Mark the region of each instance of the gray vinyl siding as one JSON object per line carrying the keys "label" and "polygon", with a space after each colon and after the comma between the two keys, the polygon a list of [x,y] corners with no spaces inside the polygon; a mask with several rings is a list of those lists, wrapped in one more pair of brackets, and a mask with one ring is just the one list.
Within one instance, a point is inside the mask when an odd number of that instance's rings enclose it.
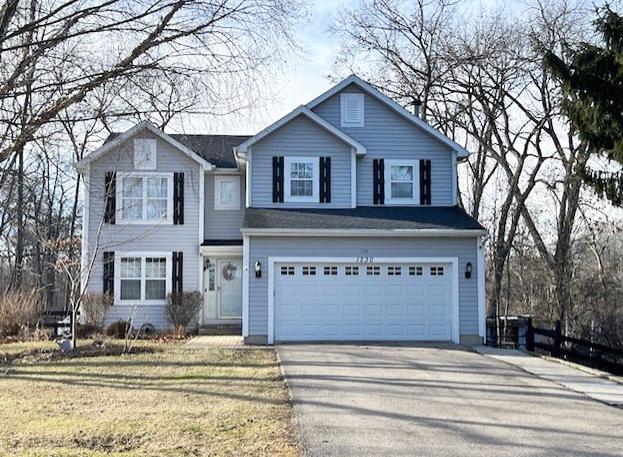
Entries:
{"label": "gray vinyl siding", "polygon": [[[340,93],[337,93],[314,108],[314,112],[364,145],[367,149],[367,154],[357,159],[357,206],[373,206],[373,158],[394,159],[431,159],[431,205],[445,206],[453,204],[452,191],[453,187],[452,182],[453,152],[449,148],[372,97],[366,94],[364,98],[365,110],[365,127],[351,128],[340,126]],[[345,88],[342,92],[362,92],[355,86],[351,85]]]}
{"label": "gray vinyl siding", "polygon": [[[351,147],[311,121],[303,116],[300,116],[252,146],[251,170],[252,206],[257,207],[308,207],[330,208],[345,207],[351,207]],[[296,202],[272,203],[272,160],[273,156],[301,156],[316,157],[327,156],[331,157],[331,203],[310,203]]]}
{"label": "gray vinyl siding", "polygon": [[[336,238],[260,237],[250,237],[250,257],[252,264],[259,260],[268,273],[268,257],[283,256],[345,257],[355,258],[361,255],[363,250],[367,251],[365,255],[375,257],[458,257],[460,335],[478,335],[478,282],[476,237],[456,238],[350,238],[340,237]],[[268,314],[268,274],[263,274],[260,279],[250,274],[249,285],[249,336],[267,336]],[[463,273],[465,266],[470,261],[474,269],[471,278],[466,280]]]}
{"label": "gray vinyl siding", "polygon": [[[101,293],[103,289],[103,251],[124,252],[122,251],[183,252],[183,289],[189,291],[198,290],[199,246],[199,183],[200,165],[189,157],[166,142],[148,132],[144,131],[138,134],[135,138],[157,138],[157,172],[184,172],[184,225],[153,225],[103,224],[99,240],[97,235],[98,229],[103,219],[105,200],[105,172],[110,171],[135,171],[133,165],[133,138],[91,163],[90,168],[89,201],[89,252],[93,252],[98,245],[98,252],[88,284],[88,291]],[[164,305],[138,305],[134,319],[136,327],[149,322],[158,328],[169,327],[164,311]],[[113,305],[106,317],[105,326],[117,319],[128,319],[134,309],[134,305]]]}
{"label": "gray vinyl siding", "polygon": [[246,189],[244,176],[237,176],[240,181],[240,210],[215,210],[214,202],[215,190],[214,183],[215,181],[213,173],[206,173],[205,188],[204,239],[242,239],[242,235],[240,231],[244,214]]}

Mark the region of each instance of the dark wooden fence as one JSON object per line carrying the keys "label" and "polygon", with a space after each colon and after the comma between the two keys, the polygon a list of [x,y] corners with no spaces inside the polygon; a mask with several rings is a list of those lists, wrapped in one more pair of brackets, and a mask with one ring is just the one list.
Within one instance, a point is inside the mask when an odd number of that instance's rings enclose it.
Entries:
{"label": "dark wooden fence", "polygon": [[561,323],[557,321],[553,329],[538,328],[533,326],[530,319],[528,325],[526,343],[526,348],[529,352],[537,349],[548,352],[553,356],[589,366],[616,374],[623,374],[623,350],[610,347],[587,340],[577,338],[564,335],[561,329]]}

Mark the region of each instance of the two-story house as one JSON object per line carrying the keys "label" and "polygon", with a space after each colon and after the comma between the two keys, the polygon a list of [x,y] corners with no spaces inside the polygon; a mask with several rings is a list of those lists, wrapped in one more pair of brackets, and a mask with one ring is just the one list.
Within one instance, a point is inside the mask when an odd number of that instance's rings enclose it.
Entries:
{"label": "two-story house", "polygon": [[474,343],[484,338],[484,228],[457,206],[457,164],[469,155],[462,147],[354,75],[251,137],[208,135],[168,135],[146,122],[111,137],[98,149],[77,164],[85,180],[83,250],[83,268],[89,291],[113,293],[115,302],[107,316],[107,323],[134,315],[135,323],[167,327],[164,309],[166,295],[172,291],[202,291],[205,305],[197,318],[199,325],[241,324],[245,342],[261,344],[290,341],[448,341]]}

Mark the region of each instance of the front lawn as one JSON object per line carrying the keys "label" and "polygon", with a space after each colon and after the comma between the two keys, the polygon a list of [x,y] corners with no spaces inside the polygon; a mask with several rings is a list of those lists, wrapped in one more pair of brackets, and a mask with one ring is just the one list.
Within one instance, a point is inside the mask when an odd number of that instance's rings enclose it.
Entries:
{"label": "front lawn", "polygon": [[[270,350],[222,350],[212,349],[190,350],[179,344],[152,344],[154,352],[142,352],[137,354],[58,359],[47,362],[26,358],[0,367],[0,455],[47,456],[154,456],[297,455],[296,433],[290,421],[291,411],[274,352]],[[10,345],[1,345],[0,353],[11,351]]]}

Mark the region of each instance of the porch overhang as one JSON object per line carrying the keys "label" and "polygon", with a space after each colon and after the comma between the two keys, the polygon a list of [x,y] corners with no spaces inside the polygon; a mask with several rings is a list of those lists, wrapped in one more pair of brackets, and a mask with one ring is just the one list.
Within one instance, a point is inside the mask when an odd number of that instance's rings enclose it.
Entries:
{"label": "porch overhang", "polygon": [[242,240],[205,240],[200,247],[200,254],[203,256],[229,256],[242,257],[243,249]]}

